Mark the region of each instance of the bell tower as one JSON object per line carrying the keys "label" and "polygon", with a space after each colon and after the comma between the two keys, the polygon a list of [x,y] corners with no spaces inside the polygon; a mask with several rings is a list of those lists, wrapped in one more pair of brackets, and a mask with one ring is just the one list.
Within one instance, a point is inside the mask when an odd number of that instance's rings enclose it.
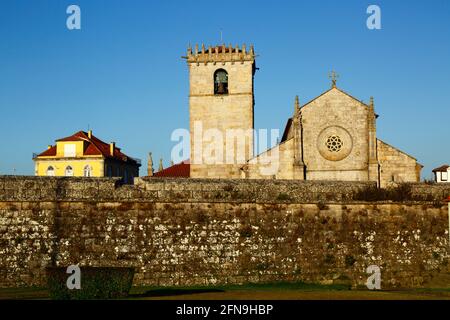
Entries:
{"label": "bell tower", "polygon": [[248,51],[246,46],[210,46],[206,49],[203,44],[200,49],[197,44],[194,49],[188,47],[186,59],[189,71],[190,151],[190,178],[241,178],[240,169],[253,155],[254,103],[254,92],[255,56],[253,45]]}

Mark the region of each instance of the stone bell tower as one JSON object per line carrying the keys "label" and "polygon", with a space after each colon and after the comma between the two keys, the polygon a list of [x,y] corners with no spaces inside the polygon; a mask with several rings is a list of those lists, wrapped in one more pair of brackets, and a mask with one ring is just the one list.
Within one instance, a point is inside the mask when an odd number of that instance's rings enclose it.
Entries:
{"label": "stone bell tower", "polygon": [[223,45],[205,48],[203,44],[200,49],[197,44],[194,50],[189,46],[186,58],[189,69],[189,78],[190,86],[189,95],[190,129],[191,138],[190,174],[190,178],[241,178],[240,169],[253,155],[254,101],[255,52],[252,45],[248,51],[244,44],[241,48]]}

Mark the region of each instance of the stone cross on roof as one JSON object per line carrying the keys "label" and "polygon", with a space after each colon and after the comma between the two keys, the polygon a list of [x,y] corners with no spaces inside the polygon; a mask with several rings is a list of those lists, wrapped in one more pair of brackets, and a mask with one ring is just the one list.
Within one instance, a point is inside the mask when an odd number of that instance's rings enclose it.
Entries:
{"label": "stone cross on roof", "polygon": [[329,77],[332,81],[332,86],[333,88],[336,87],[336,83],[338,78],[339,78],[339,73],[338,75],[335,71],[331,71],[329,74]]}

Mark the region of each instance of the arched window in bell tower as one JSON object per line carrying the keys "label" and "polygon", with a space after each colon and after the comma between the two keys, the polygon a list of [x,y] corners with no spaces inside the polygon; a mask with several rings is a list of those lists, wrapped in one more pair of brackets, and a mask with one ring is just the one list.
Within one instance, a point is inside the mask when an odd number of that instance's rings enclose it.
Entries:
{"label": "arched window in bell tower", "polygon": [[221,94],[228,94],[228,76],[227,72],[223,69],[219,69],[215,71],[214,76],[214,94],[220,95]]}

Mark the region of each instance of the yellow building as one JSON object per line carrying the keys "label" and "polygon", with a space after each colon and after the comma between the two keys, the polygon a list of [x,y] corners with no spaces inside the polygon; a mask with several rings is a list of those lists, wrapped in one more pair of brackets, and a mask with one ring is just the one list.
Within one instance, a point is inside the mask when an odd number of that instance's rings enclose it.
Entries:
{"label": "yellow building", "polygon": [[112,142],[108,144],[95,137],[91,130],[88,132],[80,131],[68,137],[56,140],[56,145],[49,145],[45,151],[32,157],[35,163],[35,175],[40,176],[60,176],[93,177],[121,177],[125,183],[133,183],[133,178],[139,176],[140,160],[132,158],[126,155]]}

